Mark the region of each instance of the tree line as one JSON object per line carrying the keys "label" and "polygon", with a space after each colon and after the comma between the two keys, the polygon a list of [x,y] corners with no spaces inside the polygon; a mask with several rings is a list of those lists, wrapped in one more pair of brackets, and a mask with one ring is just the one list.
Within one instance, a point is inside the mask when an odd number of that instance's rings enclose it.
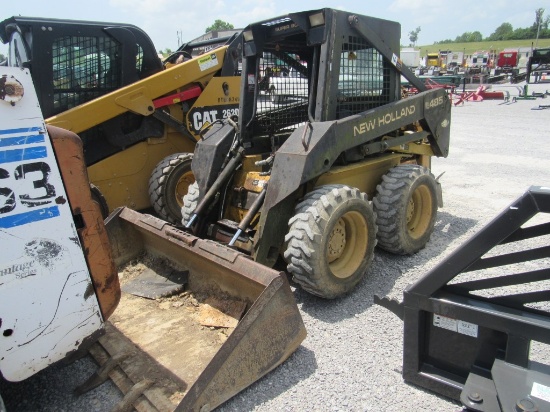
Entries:
{"label": "tree line", "polygon": [[[205,29],[205,33],[216,30],[232,30],[234,29],[234,25],[232,24],[219,19],[216,19],[214,23]],[[172,53],[172,50],[169,48],[167,48],[163,50],[159,50],[158,53],[164,55],[168,55]],[[178,32],[178,48],[182,43],[183,45],[183,39],[180,38],[180,32]]]}
{"label": "tree line", "polygon": [[[514,29],[511,23],[505,22],[498,26],[492,34],[485,38],[483,36],[479,31],[470,32],[466,32],[458,36],[454,40],[450,39],[447,39],[435,42],[435,44],[441,43],[462,43],[488,41],[515,40],[520,40],[540,38],[550,38],[550,16],[544,17],[545,8],[540,8],[535,10],[535,21],[530,27]],[[414,43],[416,43],[417,38],[416,38]]]}

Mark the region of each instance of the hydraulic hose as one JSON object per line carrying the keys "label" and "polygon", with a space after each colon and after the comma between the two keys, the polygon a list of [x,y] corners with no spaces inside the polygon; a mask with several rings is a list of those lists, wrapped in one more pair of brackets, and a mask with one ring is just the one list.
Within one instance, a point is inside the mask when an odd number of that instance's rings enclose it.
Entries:
{"label": "hydraulic hose", "polygon": [[198,216],[202,215],[203,213],[219,191],[223,185],[241,163],[244,153],[244,147],[239,147],[235,155],[227,164],[203,198],[198,204],[189,221],[186,225],[186,228],[190,228]]}
{"label": "hydraulic hose", "polygon": [[238,226],[238,229],[233,237],[229,243],[229,246],[233,246],[236,241],[242,232],[247,229],[250,223],[261,207],[265,198],[267,189],[267,185],[265,185],[262,190],[258,196],[254,201],[247,213]]}

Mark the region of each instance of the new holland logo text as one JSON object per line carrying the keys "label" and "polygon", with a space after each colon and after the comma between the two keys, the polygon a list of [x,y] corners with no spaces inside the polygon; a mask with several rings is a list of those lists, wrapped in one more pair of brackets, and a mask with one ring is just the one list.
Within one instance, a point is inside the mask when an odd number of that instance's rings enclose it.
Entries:
{"label": "new holland logo text", "polygon": [[414,114],[416,109],[414,105],[409,106],[405,107],[400,110],[396,110],[377,117],[372,119],[367,120],[354,127],[354,136],[366,133],[375,129],[378,127],[382,127],[390,124],[397,120]]}

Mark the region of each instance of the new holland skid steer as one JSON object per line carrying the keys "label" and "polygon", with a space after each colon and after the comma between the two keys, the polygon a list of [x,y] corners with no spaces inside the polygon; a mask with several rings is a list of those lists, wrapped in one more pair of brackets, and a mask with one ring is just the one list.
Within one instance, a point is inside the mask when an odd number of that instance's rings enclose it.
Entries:
{"label": "new holland skid steer", "polygon": [[182,198],[194,178],[190,168],[193,150],[202,127],[217,120],[237,114],[240,78],[238,74],[241,42],[238,32],[231,36],[184,44],[162,64],[149,37],[139,28],[127,24],[20,17],[8,18],[0,23],[0,37],[4,43],[9,43],[8,66],[30,68],[46,122],[79,134],[84,142],[85,159],[96,200],[100,202],[105,216],[117,207],[126,206],[139,210],[153,207],[157,215],[171,223],[180,223]]}
{"label": "new holland skid steer", "polygon": [[44,123],[29,70],[0,66],[0,293],[0,379],[16,382],[27,378],[55,362],[80,355],[88,349],[103,367],[78,388],[78,392],[90,390],[109,376],[125,395],[117,410],[160,411],[210,411],[276,367],[295,351],[305,337],[304,325],[285,275],[252,261],[245,255],[213,241],[203,240],[175,228],[163,220],[125,208],[116,209],[104,223],[99,204],[92,199],[80,138],[71,132]]}
{"label": "new holland skid steer", "polygon": [[[239,116],[213,124],[196,147],[192,165],[196,180],[184,198],[182,213],[184,225],[200,237],[214,239],[251,255],[255,261],[272,267],[283,254],[289,273],[306,291],[327,298],[335,298],[348,292],[363,278],[372,259],[375,245],[397,254],[412,254],[423,248],[430,238],[442,196],[439,183],[430,172],[430,156],[448,156],[450,135],[451,106],[445,90],[428,90],[398,59],[401,30],[398,23],[331,9],[321,9],[290,14],[250,25],[243,32],[243,57]],[[402,100],[400,82],[402,75],[422,92]]]}

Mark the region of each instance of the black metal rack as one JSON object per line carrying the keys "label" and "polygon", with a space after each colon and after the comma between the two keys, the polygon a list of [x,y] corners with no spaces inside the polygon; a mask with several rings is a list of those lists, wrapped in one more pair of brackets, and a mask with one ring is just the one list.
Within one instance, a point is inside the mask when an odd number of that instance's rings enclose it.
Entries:
{"label": "black metal rack", "polygon": [[390,309],[404,320],[404,348],[403,377],[407,381],[460,401],[466,408],[477,411],[550,411],[550,366],[529,358],[533,340],[548,346],[550,339],[550,187],[533,186],[468,241],[417,282],[404,290],[404,300],[400,304],[392,300],[376,298],[375,302]]}

